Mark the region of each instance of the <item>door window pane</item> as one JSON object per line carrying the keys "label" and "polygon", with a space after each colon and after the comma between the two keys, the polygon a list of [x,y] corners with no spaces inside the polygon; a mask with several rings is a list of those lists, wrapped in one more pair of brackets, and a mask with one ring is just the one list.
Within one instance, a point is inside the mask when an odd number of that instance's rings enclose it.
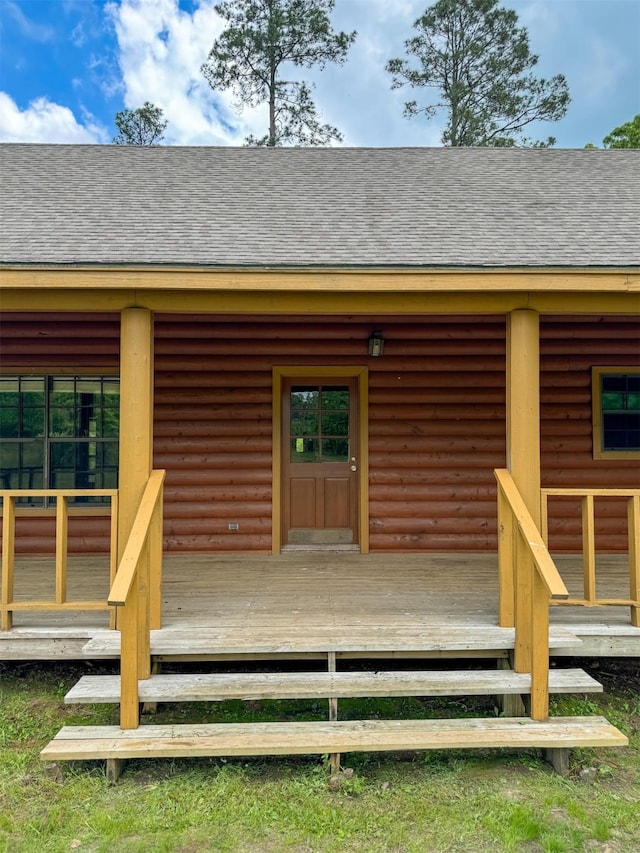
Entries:
{"label": "door window pane", "polygon": [[291,462],[298,463],[310,462],[314,463],[319,461],[319,440],[316,438],[303,438],[299,437],[291,439]]}
{"label": "door window pane", "polygon": [[348,462],[349,456],[349,441],[340,439],[322,439],[322,462]]}
{"label": "door window pane", "polygon": [[350,392],[348,386],[320,386],[294,386],[291,390],[290,435],[291,439],[290,458],[292,462],[347,462],[349,457],[349,435],[350,425],[349,418]]}

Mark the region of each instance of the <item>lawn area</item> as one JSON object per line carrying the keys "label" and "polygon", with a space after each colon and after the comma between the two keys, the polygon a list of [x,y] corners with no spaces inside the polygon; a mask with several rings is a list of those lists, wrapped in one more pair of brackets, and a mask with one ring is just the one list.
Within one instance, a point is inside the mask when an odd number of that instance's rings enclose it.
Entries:
{"label": "lawn area", "polygon": [[[554,700],[553,714],[603,714],[630,737],[629,748],[572,751],[570,776],[558,777],[536,752],[455,752],[349,755],[342,758],[349,771],[331,778],[326,762],[313,758],[160,760],[130,762],[116,786],[109,785],[101,763],[75,763],[67,767],[42,765],[38,753],[62,725],[117,723],[115,706],[63,706],[63,696],[80,675],[103,670],[91,665],[0,663],[0,852],[5,853],[58,853],[75,850],[97,853],[197,853],[203,851],[330,853],[337,851],[416,853],[464,851],[471,853],[597,851],[601,853],[637,853],[640,848],[640,676],[637,662],[603,659],[587,670],[605,684],[605,694],[588,697],[559,697]],[[155,721],[207,722],[285,718],[321,719],[326,716],[325,703],[252,702],[160,707]],[[341,717],[486,715],[496,710],[478,701],[411,700],[340,702]]]}

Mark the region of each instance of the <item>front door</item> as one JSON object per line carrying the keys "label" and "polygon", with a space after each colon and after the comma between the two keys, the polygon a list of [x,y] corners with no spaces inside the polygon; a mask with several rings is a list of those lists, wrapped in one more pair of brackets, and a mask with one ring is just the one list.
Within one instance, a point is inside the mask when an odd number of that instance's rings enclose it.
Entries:
{"label": "front door", "polygon": [[315,548],[343,546],[357,548],[359,542],[358,449],[358,419],[357,380],[351,377],[315,378],[288,378],[283,381],[282,394],[283,525],[282,545]]}

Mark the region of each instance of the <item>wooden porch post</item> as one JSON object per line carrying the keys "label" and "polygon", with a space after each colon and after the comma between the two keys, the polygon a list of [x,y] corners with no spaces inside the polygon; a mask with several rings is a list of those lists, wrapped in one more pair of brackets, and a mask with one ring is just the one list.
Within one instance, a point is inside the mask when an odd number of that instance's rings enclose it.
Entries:
{"label": "wooden porch post", "polygon": [[[541,519],[540,492],[541,481],[540,466],[540,398],[539,315],[536,311],[519,309],[509,313],[507,331],[507,466],[533,520],[539,530]],[[517,628],[514,661],[516,671],[531,671],[533,650],[531,646],[532,624],[531,604],[534,591],[533,577],[534,567],[526,549],[516,545],[515,568],[515,607]]]}
{"label": "wooden porch post", "polygon": [[118,514],[118,559],[120,560],[133,525],[138,508],[152,468],[153,412],[153,325],[151,311],[139,308],[126,308],[121,313],[120,396],[119,489]]}
{"label": "wooden porch post", "polygon": [[[152,469],[153,407],[153,324],[151,311],[138,308],[126,308],[121,313],[119,484],[118,517],[118,563],[122,557],[143,494]],[[122,699],[121,704],[121,727],[136,728],[138,724],[138,678],[150,678],[149,621],[149,549],[147,545],[135,586],[119,619],[122,643],[121,660]]]}

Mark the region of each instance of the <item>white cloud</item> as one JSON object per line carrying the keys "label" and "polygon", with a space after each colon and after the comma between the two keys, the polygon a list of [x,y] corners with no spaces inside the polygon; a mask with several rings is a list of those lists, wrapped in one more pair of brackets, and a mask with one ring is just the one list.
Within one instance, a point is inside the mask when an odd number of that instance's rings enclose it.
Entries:
{"label": "white cloud", "polygon": [[96,123],[92,116],[88,115],[84,124],[79,123],[71,110],[67,107],[56,104],[43,97],[34,99],[25,110],[21,110],[12,98],[4,92],[0,92],[0,141],[7,142],[56,143],[99,143],[109,141],[105,129]]}
{"label": "white cloud", "polygon": [[214,0],[202,0],[192,15],[182,11],[175,0],[121,0],[120,4],[110,3],[107,10],[115,26],[119,50],[119,61],[123,81],[125,106],[134,109],[149,101],[160,107],[169,123],[165,135],[167,144],[240,144],[245,136],[252,132],[264,132],[259,119],[261,111],[245,110],[239,117],[233,107],[233,96],[229,93],[213,92],[201,73],[201,65],[206,59],[213,43],[223,28],[223,22],[214,10]]}
{"label": "white cloud", "polygon": [[54,29],[48,26],[35,23],[27,17],[16,3],[11,0],[4,0],[2,7],[3,12],[14,19],[19,28],[26,37],[37,42],[45,43],[51,41],[54,35]]}

